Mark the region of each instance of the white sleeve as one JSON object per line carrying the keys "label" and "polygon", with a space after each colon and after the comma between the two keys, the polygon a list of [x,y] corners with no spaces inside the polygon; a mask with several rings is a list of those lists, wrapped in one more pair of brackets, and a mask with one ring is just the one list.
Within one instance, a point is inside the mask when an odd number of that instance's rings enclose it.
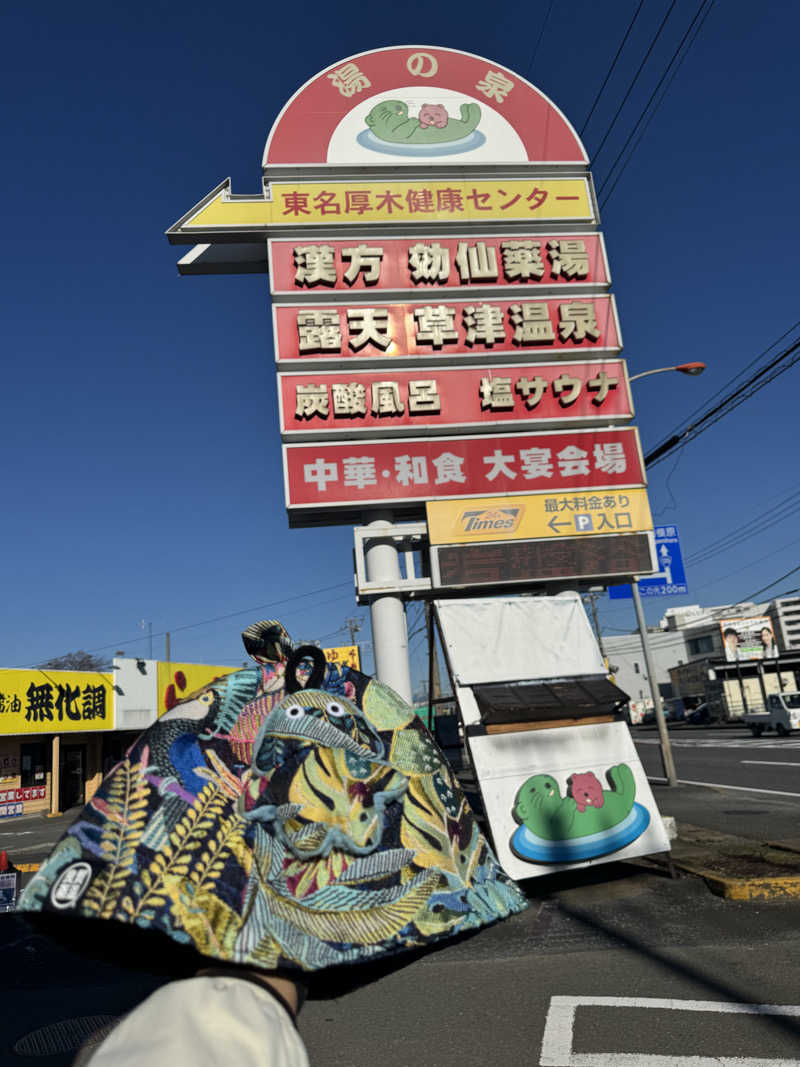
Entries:
{"label": "white sleeve", "polygon": [[233,977],[207,976],[172,982],[159,989],[122,1020],[88,1058],[80,1054],[77,1062],[92,1067],[214,1067],[234,1063],[239,1067],[310,1067],[305,1048],[289,1014],[275,998],[252,982]]}

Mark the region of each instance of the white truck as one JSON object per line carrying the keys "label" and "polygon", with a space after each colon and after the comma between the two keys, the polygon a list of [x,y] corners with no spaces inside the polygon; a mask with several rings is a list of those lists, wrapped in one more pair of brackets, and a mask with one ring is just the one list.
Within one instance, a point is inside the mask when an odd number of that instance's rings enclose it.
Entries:
{"label": "white truck", "polygon": [[758,737],[767,729],[773,728],[779,736],[788,736],[792,730],[800,729],[800,692],[796,691],[786,692],[768,695],[766,707],[764,711],[747,713],[743,717],[743,722],[748,725],[753,736]]}

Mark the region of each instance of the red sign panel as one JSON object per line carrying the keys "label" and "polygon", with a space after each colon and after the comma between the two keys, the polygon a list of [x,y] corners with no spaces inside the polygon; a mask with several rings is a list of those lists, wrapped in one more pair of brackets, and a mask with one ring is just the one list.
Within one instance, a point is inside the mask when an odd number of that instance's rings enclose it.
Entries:
{"label": "red sign panel", "polygon": [[288,510],[404,504],[437,499],[545,491],[582,490],[646,485],[637,432],[632,427],[537,434],[419,438],[284,445],[284,471]]}
{"label": "red sign panel", "polygon": [[[483,57],[438,47],[398,46],[364,52],[341,60],[312,78],[291,98],[274,124],[264,154],[263,165],[364,164],[394,166],[442,161],[460,163],[573,162],[584,165],[588,160],[580,140],[562,113],[545,95],[513,71]],[[444,127],[440,136],[431,137],[425,126]],[[372,130],[374,135],[365,142],[362,134]]]}
{"label": "red sign panel", "polygon": [[269,242],[269,271],[273,293],[319,294],[328,291],[358,291],[419,290],[427,296],[431,290],[501,286],[605,288],[611,283],[601,235],[597,234],[575,234],[560,236],[536,236],[448,238],[412,237],[401,239],[377,237],[367,239],[310,242],[277,240]]}
{"label": "red sign panel", "polygon": [[422,367],[409,370],[310,372],[279,374],[280,425],[283,436],[325,436],[329,434],[369,436],[411,435],[420,431],[493,428],[506,424],[512,429],[539,428],[567,423],[578,425],[630,419],[633,415],[623,360],[600,362],[474,367]]}
{"label": "red sign panel", "polygon": [[37,787],[14,788],[0,791],[0,803],[27,801],[39,799],[44,799],[46,795],[46,786],[35,786]]}
{"label": "red sign panel", "polygon": [[620,351],[621,341],[613,296],[603,296],[572,299],[481,301],[419,302],[412,304],[273,306],[277,360],[299,360],[338,364],[341,359],[369,362],[380,358],[390,363],[399,358],[459,355],[549,352],[565,355],[595,351]]}

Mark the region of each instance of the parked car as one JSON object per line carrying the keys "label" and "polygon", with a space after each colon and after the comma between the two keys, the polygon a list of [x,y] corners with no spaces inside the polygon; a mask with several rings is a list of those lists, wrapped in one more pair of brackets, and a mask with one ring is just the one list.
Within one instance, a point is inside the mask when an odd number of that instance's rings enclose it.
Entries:
{"label": "parked car", "polygon": [[697,725],[709,725],[717,718],[713,713],[712,707],[709,703],[705,702],[699,705],[688,714],[687,720],[690,724]]}

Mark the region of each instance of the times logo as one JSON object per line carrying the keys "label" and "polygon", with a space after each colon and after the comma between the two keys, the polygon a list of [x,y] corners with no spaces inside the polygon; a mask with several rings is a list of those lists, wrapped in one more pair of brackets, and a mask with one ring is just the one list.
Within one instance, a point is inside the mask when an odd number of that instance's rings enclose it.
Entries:
{"label": "times logo", "polygon": [[512,532],[518,528],[524,510],[520,507],[477,509],[465,510],[458,515],[456,522],[459,531],[464,534],[474,534],[501,530]]}

